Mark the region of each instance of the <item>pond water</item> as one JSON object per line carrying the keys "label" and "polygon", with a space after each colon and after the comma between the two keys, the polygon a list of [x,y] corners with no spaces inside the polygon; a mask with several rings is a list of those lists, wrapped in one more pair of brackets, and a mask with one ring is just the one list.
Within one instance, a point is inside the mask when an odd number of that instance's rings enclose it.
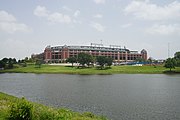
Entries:
{"label": "pond water", "polygon": [[6,73],[4,74],[0,74],[0,91],[6,93],[19,97],[25,96],[29,100],[51,106],[58,107],[63,107],[71,109],[75,111],[83,112],[87,111],[95,113],[95,114],[107,116],[107,118],[114,120],[176,120],[180,120],[180,75],[151,74],[129,74],[107,75],[76,75],[54,74],[35,74],[13,73]]}

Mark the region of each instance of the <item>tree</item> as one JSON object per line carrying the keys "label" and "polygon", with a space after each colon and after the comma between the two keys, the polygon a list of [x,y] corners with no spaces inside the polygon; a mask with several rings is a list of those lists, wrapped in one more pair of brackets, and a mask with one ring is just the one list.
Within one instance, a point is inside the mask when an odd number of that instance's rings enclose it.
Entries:
{"label": "tree", "polygon": [[0,68],[5,68],[6,64],[1,60],[0,61]]}
{"label": "tree", "polygon": [[98,56],[96,59],[98,63],[99,64],[101,69],[104,68],[104,64],[105,65],[107,61],[105,56]]}
{"label": "tree", "polygon": [[179,67],[180,67],[180,50],[178,53],[177,51],[174,55],[174,59],[175,58],[177,62],[176,66]]}
{"label": "tree", "polygon": [[6,70],[6,68],[11,69],[15,66],[12,64],[16,64],[16,59],[15,58],[11,59],[13,58],[3,58],[0,63],[1,65],[0,66],[1,68],[5,68]]}
{"label": "tree", "polygon": [[31,58],[29,58],[28,62],[33,63],[35,61]]}
{"label": "tree", "polygon": [[96,59],[98,63],[99,64],[101,69],[103,69],[105,65],[109,66],[109,69],[112,64],[113,60],[113,59],[109,57],[102,56],[98,56]]}
{"label": "tree", "polygon": [[73,66],[73,64],[78,61],[77,60],[75,57],[69,57],[67,60],[67,62],[72,63],[72,68]]}
{"label": "tree", "polygon": [[89,64],[94,62],[94,59],[92,55],[88,54],[87,55],[87,63],[85,63],[89,66],[88,67],[91,65]]}
{"label": "tree", "polygon": [[139,62],[145,62],[145,59],[143,58],[136,58],[136,60],[134,61]]}
{"label": "tree", "polygon": [[92,55],[92,65],[94,68],[94,64],[96,63],[96,57],[93,57]]}
{"label": "tree", "polygon": [[35,67],[41,68],[42,61],[39,59],[37,59],[35,63]]}
{"label": "tree", "polygon": [[9,61],[8,64],[8,69],[12,69],[13,68],[13,64],[12,61]]}
{"label": "tree", "polygon": [[147,61],[149,64],[152,64],[153,58],[151,57],[149,57]]}
{"label": "tree", "polygon": [[92,62],[93,58],[90,54],[84,53],[79,53],[78,56],[77,61],[84,67],[86,63],[89,67],[90,62]]}
{"label": "tree", "polygon": [[2,60],[6,65],[8,63],[9,59],[7,58],[3,58]]}
{"label": "tree", "polygon": [[113,59],[109,57],[107,57],[106,59],[107,67],[108,65],[110,69],[111,64],[112,66]]}
{"label": "tree", "polygon": [[176,66],[179,67],[180,67],[180,60],[177,60],[176,62]]}
{"label": "tree", "polygon": [[21,60],[18,60],[18,63],[21,63]]}
{"label": "tree", "polygon": [[177,51],[174,55],[174,57],[176,60],[180,60],[180,50],[178,53]]}
{"label": "tree", "polygon": [[12,59],[13,64],[16,64],[17,62],[15,58]]}
{"label": "tree", "polygon": [[173,58],[168,58],[165,62],[165,67],[170,69],[170,72],[173,67],[175,69],[176,64],[176,60]]}
{"label": "tree", "polygon": [[28,57],[25,57],[24,61],[25,59],[25,62],[28,62],[29,58],[28,60]]}

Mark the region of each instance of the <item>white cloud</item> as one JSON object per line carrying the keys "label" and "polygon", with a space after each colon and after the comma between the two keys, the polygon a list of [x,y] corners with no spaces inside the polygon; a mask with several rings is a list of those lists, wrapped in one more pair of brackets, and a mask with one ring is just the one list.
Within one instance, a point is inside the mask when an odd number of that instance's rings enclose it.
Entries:
{"label": "white cloud", "polygon": [[5,11],[0,11],[0,30],[3,31],[4,31],[8,33],[13,33],[18,31],[23,32],[28,32],[32,30],[25,24],[23,23],[18,23],[15,17],[7,12]]}
{"label": "white cloud", "polygon": [[97,4],[104,4],[105,2],[105,0],[95,0],[93,1]]}
{"label": "white cloud", "polygon": [[74,14],[74,17],[78,17],[80,15],[80,11],[78,10],[76,10]]}
{"label": "white cloud", "polygon": [[150,3],[150,1],[148,0],[144,0],[146,1],[133,1],[129,4],[128,4],[124,10],[127,14],[129,13],[133,14],[136,18],[147,20],[164,20],[175,19],[179,19],[180,17],[180,2],[176,1],[173,2],[167,5],[163,6],[159,6],[155,4]]}
{"label": "white cloud", "polygon": [[37,6],[34,11],[34,15],[35,15],[39,17],[47,17],[49,13],[49,11],[45,8],[47,7],[41,6]]}
{"label": "white cloud", "polygon": [[67,15],[64,15],[60,13],[55,12],[55,13],[49,15],[47,19],[49,19],[47,20],[53,23],[59,23],[57,22],[64,23],[70,23],[71,22],[71,18]]}
{"label": "white cloud", "polygon": [[77,20],[73,19],[73,23],[80,24],[82,24],[82,21]]}
{"label": "white cloud", "polygon": [[92,24],[91,22],[91,27],[95,28],[96,30],[100,32],[104,32],[105,30],[105,26],[102,25],[98,23],[93,22]]}
{"label": "white cloud", "polygon": [[126,24],[121,25],[122,28],[127,28],[133,25],[130,23],[128,23]]}
{"label": "white cloud", "polygon": [[72,11],[72,9],[66,6],[63,6],[62,9],[66,11]]}
{"label": "white cloud", "polygon": [[0,11],[0,22],[13,22],[17,21],[15,17],[14,16],[10,14],[5,11]]}
{"label": "white cloud", "polygon": [[0,22],[0,30],[2,30],[8,33],[13,33],[17,31],[24,32],[28,32],[32,30],[26,25],[21,23],[7,22]]}
{"label": "white cloud", "polygon": [[176,24],[162,25],[160,25],[156,24],[151,27],[152,28],[147,29],[147,33],[154,34],[166,35],[179,34],[180,36],[180,25]]}
{"label": "white cloud", "polygon": [[104,16],[101,14],[97,14],[92,17],[96,18],[102,18]]}
{"label": "white cloud", "polygon": [[47,7],[41,6],[37,6],[35,10],[34,11],[34,15],[38,16],[39,17],[45,18],[47,20],[52,23],[71,23],[71,21],[72,21],[70,16],[68,15],[63,14],[58,12],[51,13],[45,8]]}

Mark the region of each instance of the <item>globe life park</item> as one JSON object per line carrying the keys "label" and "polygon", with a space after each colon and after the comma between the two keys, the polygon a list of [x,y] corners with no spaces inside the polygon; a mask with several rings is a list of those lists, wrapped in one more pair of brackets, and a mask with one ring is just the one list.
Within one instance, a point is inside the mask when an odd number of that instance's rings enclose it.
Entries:
{"label": "globe life park", "polygon": [[86,53],[91,55],[94,57],[101,56],[110,57],[112,58],[114,63],[121,63],[132,62],[139,58],[141,58],[145,60],[147,60],[147,51],[144,49],[143,49],[139,52],[130,50],[125,47],[122,47],[117,45],[103,46],[103,44],[101,44],[91,43],[91,45],[83,46],[69,46],[65,45],[59,46],[50,46],[50,45],[46,47],[43,53],[37,54],[33,54],[32,53],[31,58],[37,58],[42,60],[46,63],[65,63],[68,57],[77,57],[79,53]]}

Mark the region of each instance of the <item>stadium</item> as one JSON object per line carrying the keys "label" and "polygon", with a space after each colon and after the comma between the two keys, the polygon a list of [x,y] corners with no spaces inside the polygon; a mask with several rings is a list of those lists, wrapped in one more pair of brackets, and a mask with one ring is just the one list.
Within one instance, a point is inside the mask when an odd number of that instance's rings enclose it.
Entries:
{"label": "stadium", "polygon": [[94,57],[100,56],[104,56],[113,58],[113,61],[116,62],[120,63],[121,62],[130,62],[134,61],[138,58],[141,58],[147,60],[147,52],[144,48],[140,53],[137,51],[131,51],[125,47],[121,48],[123,47],[115,45],[111,45],[108,47],[102,45],[104,44],[99,44],[91,43],[91,45],[87,46],[69,46],[65,45],[61,46],[57,46],[51,47],[52,46],[47,46],[44,51],[44,59],[45,63],[61,63],[65,62],[67,58],[72,57],[77,57],[79,53],[83,52],[91,55]]}

